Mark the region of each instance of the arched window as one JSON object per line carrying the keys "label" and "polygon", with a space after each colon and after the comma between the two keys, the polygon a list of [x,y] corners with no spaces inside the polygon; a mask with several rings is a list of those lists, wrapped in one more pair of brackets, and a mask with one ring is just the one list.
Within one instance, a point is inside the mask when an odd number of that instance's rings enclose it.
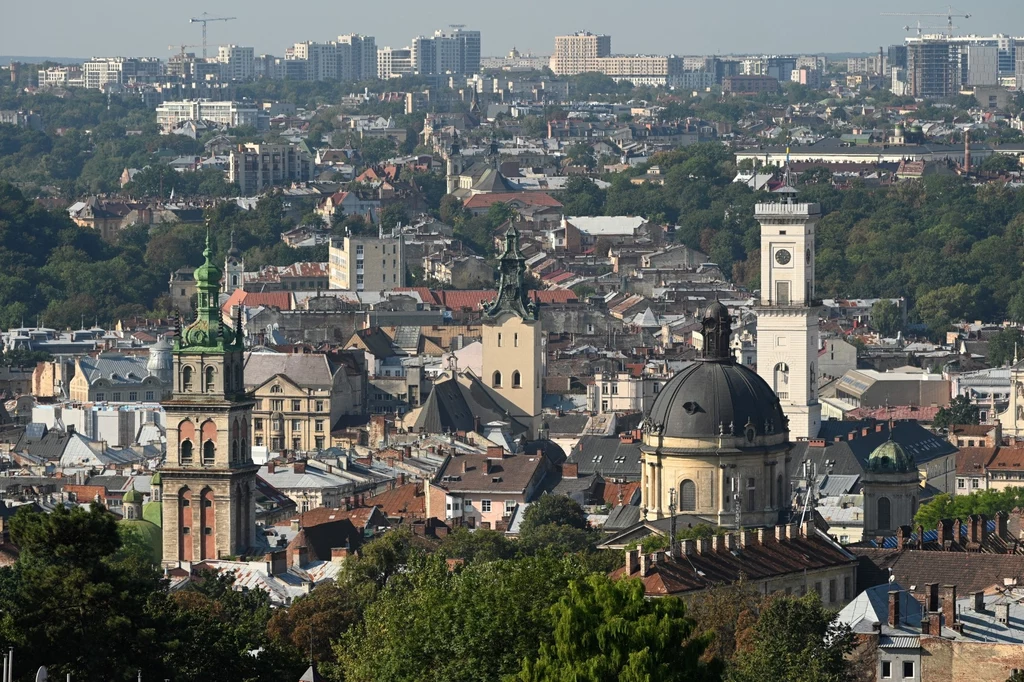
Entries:
{"label": "arched window", "polygon": [[774,369],[774,383],[773,387],[775,392],[780,399],[788,399],[789,366],[785,363],[778,363]]}
{"label": "arched window", "polygon": [[816,389],[817,379],[814,363],[811,363],[809,367],[809,387],[810,393],[813,397]]}
{"label": "arched window", "polygon": [[237,274],[233,274],[232,277],[232,286],[238,286],[238,278]]}
{"label": "arched window", "polygon": [[522,384],[521,383],[521,376],[519,370],[513,372],[512,377],[512,388],[521,388]]}
{"label": "arched window", "polygon": [[494,371],[492,379],[492,386],[499,389],[502,385],[502,377],[500,371]]}
{"label": "arched window", "polygon": [[135,519],[135,514],[134,505],[130,504],[126,506],[126,518],[130,520]]}
{"label": "arched window", "polygon": [[891,525],[891,507],[890,500],[885,497],[880,497],[877,502],[877,530],[889,530]]}
{"label": "arched window", "polygon": [[182,391],[187,392],[193,390],[193,370],[191,366],[186,366],[182,369],[181,378],[181,385]]}
{"label": "arched window", "polygon": [[205,368],[205,392],[213,392],[215,389],[215,379],[216,371],[214,367],[210,366]]}
{"label": "arched window", "polygon": [[239,444],[237,440],[232,440],[231,457],[231,462],[237,462],[239,458]]}
{"label": "arched window", "polygon": [[247,448],[247,441],[243,438],[241,442],[240,451],[240,461],[245,461],[249,459]]}
{"label": "arched window", "polygon": [[212,465],[215,461],[215,445],[212,440],[208,440],[203,443],[203,454],[202,456],[204,465]]}
{"label": "arched window", "polygon": [[283,391],[282,387],[279,385],[273,385],[270,390],[271,393],[282,393]]}
{"label": "arched window", "polygon": [[695,483],[691,480],[687,479],[682,481],[679,488],[680,494],[679,498],[680,502],[679,511],[696,511],[696,490]]}
{"label": "arched window", "polygon": [[188,440],[180,441],[179,450],[179,458],[181,464],[190,464],[193,460],[193,446],[192,441]]}

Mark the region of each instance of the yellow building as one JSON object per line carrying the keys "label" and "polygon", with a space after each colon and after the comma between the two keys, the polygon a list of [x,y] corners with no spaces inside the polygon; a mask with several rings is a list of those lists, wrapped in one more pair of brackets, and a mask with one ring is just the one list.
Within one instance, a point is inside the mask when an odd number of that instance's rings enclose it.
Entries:
{"label": "yellow building", "polygon": [[483,382],[492,389],[499,403],[505,406],[510,416],[529,427],[529,438],[535,438],[542,411],[542,378],[544,371],[544,336],[539,319],[539,308],[529,297],[524,278],[526,270],[525,259],[519,248],[518,232],[514,226],[506,234],[505,249],[499,264],[500,281],[497,298],[484,310],[482,330],[483,351],[482,362]]}

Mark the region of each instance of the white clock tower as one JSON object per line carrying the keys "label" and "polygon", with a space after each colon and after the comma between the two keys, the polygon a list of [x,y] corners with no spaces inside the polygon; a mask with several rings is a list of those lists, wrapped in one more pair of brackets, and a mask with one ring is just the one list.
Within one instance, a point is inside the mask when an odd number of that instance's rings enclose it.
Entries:
{"label": "white clock tower", "polygon": [[794,203],[791,198],[781,203],[758,203],[754,214],[761,226],[761,296],[757,309],[757,372],[778,395],[793,439],[817,437],[821,421],[821,408],[818,400],[817,363],[819,343],[818,310],[814,289],[815,254],[814,249],[815,228],[821,216],[820,206],[815,203]]}

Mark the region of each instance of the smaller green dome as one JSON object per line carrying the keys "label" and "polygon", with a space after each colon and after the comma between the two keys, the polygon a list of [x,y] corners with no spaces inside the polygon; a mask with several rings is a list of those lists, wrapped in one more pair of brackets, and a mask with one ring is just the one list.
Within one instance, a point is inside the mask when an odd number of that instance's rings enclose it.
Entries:
{"label": "smaller green dome", "polygon": [[194,278],[198,286],[209,283],[219,283],[221,279],[222,273],[221,269],[211,260],[212,252],[208,242],[203,254],[206,261],[194,271]]}
{"label": "smaller green dome", "polygon": [[134,486],[123,496],[123,502],[127,504],[140,503],[143,501],[143,495],[136,490]]}
{"label": "smaller green dome", "polygon": [[132,541],[139,542],[147,549],[152,561],[158,564],[162,561],[163,542],[161,529],[149,521],[124,519],[118,522],[118,530],[123,542]]}
{"label": "smaller green dome", "polygon": [[867,466],[868,471],[882,473],[906,473],[916,469],[914,461],[904,450],[901,446],[890,438],[879,446],[869,455]]}
{"label": "smaller green dome", "polygon": [[161,486],[161,475],[159,471],[156,471],[151,478],[151,486]]}

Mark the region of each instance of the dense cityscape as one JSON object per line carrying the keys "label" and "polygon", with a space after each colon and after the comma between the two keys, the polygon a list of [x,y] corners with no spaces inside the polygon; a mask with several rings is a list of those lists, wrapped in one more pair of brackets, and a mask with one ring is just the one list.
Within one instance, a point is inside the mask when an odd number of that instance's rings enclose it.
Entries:
{"label": "dense cityscape", "polygon": [[150,56],[0,58],[0,638],[4,680],[522,681],[1024,682],[1024,37],[969,34],[971,14],[949,7],[939,12],[887,12],[879,19],[907,25],[904,41],[847,54],[619,54],[607,33],[551,34],[548,53],[493,50],[484,31],[452,23],[387,47],[358,32],[293,44],[272,55],[218,39],[235,16],[203,13],[181,22],[191,44],[154,46]]}

